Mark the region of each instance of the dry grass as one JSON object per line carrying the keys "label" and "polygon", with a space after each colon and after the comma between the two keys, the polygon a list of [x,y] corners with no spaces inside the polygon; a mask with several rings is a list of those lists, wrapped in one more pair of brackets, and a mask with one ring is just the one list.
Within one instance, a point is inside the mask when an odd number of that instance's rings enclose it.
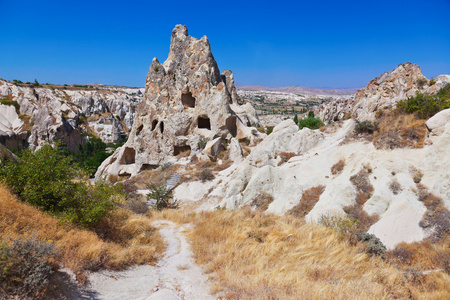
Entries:
{"label": "dry grass", "polygon": [[427,210],[424,214],[422,219],[419,224],[422,228],[426,229],[429,233],[428,239],[434,242],[438,242],[450,236],[450,212],[445,206],[441,198],[429,192],[426,186],[419,183],[417,185],[419,200],[426,206]]}
{"label": "dry grass", "polygon": [[298,155],[294,152],[282,152],[277,155],[281,157],[281,161],[279,162],[278,166],[284,163],[289,161],[289,159],[295,156],[297,156]]}
{"label": "dry grass", "polygon": [[341,159],[335,164],[331,167],[331,171],[332,175],[336,175],[342,172],[344,168],[345,164],[345,161]]}
{"label": "dry grass", "polygon": [[323,226],[305,223],[298,219],[287,216],[279,217],[262,213],[249,208],[235,211],[218,211],[195,214],[178,211],[163,211],[157,216],[181,223],[189,222],[195,225],[189,234],[193,251],[197,262],[205,266],[213,283],[213,290],[226,299],[412,299],[448,299],[450,295],[449,275],[442,272],[437,272],[427,275],[409,276],[406,270],[400,270],[390,263],[378,257],[368,255],[363,252],[362,245],[351,246],[348,240],[334,231]]}
{"label": "dry grass", "polygon": [[296,217],[302,217],[308,214],[313,208],[317,202],[318,202],[321,195],[324,191],[326,186],[320,185],[308,189],[303,192],[302,197],[299,203],[290,210],[288,211],[288,215],[289,214]]}
{"label": "dry grass", "polygon": [[274,200],[272,195],[264,191],[259,191],[257,195],[252,199],[251,206],[255,207],[258,210],[264,211],[268,209],[268,207],[273,201]]}
{"label": "dry grass", "polygon": [[415,242],[410,244],[406,243],[400,243],[393,250],[388,252],[388,258],[395,263],[404,267],[415,266],[425,270],[435,270],[439,269],[443,270],[448,274],[450,274],[450,235],[448,235],[437,243],[433,243],[429,240],[419,242]]}
{"label": "dry grass", "polygon": [[425,125],[425,120],[421,120],[413,114],[404,114],[393,112],[384,111],[378,120],[379,122],[379,128],[374,134],[373,142],[376,147],[389,149],[410,147],[411,148],[423,148],[425,138],[427,133],[427,129]]}
{"label": "dry grass", "polygon": [[158,232],[150,225],[151,219],[147,217],[136,215],[127,210],[117,209],[95,229],[100,234],[90,231],[81,229],[69,224],[62,224],[55,218],[21,202],[4,187],[0,185],[0,241],[26,237],[35,232],[38,239],[54,243],[59,253],[58,262],[78,273],[81,281],[83,280],[83,271],[104,268],[120,269],[135,264],[154,263],[164,250],[163,242]]}

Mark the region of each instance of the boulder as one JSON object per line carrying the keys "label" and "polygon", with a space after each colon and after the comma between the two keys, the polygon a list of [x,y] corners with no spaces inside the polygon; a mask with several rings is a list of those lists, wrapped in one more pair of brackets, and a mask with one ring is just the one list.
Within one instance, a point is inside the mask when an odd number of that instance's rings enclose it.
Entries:
{"label": "boulder", "polygon": [[439,135],[443,133],[445,129],[445,125],[450,122],[450,108],[448,109],[442,110],[426,121],[426,125],[429,130],[435,135]]}

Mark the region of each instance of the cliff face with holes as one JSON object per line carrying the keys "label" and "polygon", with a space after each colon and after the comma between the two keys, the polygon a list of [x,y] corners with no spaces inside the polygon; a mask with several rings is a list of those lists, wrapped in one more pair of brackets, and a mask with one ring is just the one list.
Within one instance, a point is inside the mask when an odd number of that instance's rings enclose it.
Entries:
{"label": "cliff face with holes", "polygon": [[89,134],[99,137],[106,143],[112,143],[117,142],[126,137],[132,126],[135,111],[134,107],[140,102],[142,97],[140,89],[107,88],[91,88],[86,90],[63,86],[53,87],[35,87],[31,85],[17,84],[0,79],[0,143],[8,147],[17,148],[26,147],[37,148],[47,143],[57,140],[63,141],[69,149],[75,152],[79,144],[83,143],[83,134]]}
{"label": "cliff face with holes", "polygon": [[217,64],[212,54],[210,45],[206,36],[199,39],[189,36],[186,26],[178,25],[172,31],[170,52],[166,61],[162,64],[155,57],[150,66],[146,81],[144,100],[138,107],[132,130],[126,144],[115,152],[112,157],[106,160],[98,170],[96,178],[109,175],[127,176],[136,174],[143,170],[156,168],[170,161],[179,153],[189,151],[193,153],[201,151],[199,140],[204,139],[214,140],[218,138],[226,140],[247,138],[251,139],[256,130],[252,134],[249,125],[256,125],[257,121],[256,114],[251,116],[251,110],[241,109],[240,100],[235,90],[233,74],[226,70],[221,74]]}

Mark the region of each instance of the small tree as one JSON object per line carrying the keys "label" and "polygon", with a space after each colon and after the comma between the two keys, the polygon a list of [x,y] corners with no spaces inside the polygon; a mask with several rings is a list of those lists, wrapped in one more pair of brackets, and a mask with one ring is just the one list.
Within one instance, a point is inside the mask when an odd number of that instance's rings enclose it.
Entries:
{"label": "small tree", "polygon": [[168,189],[166,185],[160,185],[158,186],[154,184],[149,184],[148,187],[150,191],[150,192],[147,196],[147,200],[150,201],[156,201],[156,202],[152,204],[152,208],[157,210],[160,211],[164,209],[174,209],[178,208],[178,201],[174,199],[173,200],[173,195],[172,190]]}
{"label": "small tree", "polygon": [[33,84],[35,86],[40,86],[40,84],[37,80],[36,78]]}
{"label": "small tree", "polygon": [[297,125],[298,123],[298,117],[296,113],[293,120]]}

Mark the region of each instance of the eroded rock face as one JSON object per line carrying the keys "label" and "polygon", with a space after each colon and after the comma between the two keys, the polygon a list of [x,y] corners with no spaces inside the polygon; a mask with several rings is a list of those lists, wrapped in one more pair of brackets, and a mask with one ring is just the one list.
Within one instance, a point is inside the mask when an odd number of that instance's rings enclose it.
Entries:
{"label": "eroded rock face", "polygon": [[134,107],[141,101],[141,96],[138,95],[139,89],[129,89],[129,94],[120,89],[112,90],[103,89],[93,90],[70,90],[72,89],[34,87],[18,85],[0,79],[0,97],[7,97],[9,101],[17,102],[18,111],[13,115],[14,106],[0,105],[0,116],[3,124],[7,122],[11,125],[0,125],[0,142],[8,146],[15,147],[28,146],[34,148],[57,139],[62,140],[72,151],[76,151],[79,144],[83,142],[82,133],[88,132],[98,136],[106,143],[114,143],[126,137],[133,123],[135,111]]}
{"label": "eroded rock face", "polygon": [[225,70],[221,75],[218,66],[212,54],[210,45],[206,36],[199,39],[189,36],[186,26],[178,25],[172,31],[170,51],[167,59],[162,65],[155,57],[150,66],[146,81],[144,100],[137,108],[137,112],[129,138],[123,148],[133,152],[134,156],[133,160],[121,167],[121,157],[113,158],[121,153],[127,153],[122,149],[118,149],[113,157],[105,161],[97,172],[96,177],[125,174],[133,175],[143,170],[164,164],[173,160],[175,156],[182,152],[190,150],[192,154],[199,151],[199,138],[204,137],[210,140],[238,138],[250,138],[251,132],[246,125],[257,124],[256,114],[245,112],[251,110],[247,107],[242,108],[238,115],[232,108],[238,109],[240,100],[234,86],[234,79],[231,71]]}
{"label": "eroded rock face", "polygon": [[325,124],[329,124],[343,119],[347,116],[350,117],[352,112],[354,103],[354,99],[337,99],[325,104],[320,105],[315,111],[315,113]]}

